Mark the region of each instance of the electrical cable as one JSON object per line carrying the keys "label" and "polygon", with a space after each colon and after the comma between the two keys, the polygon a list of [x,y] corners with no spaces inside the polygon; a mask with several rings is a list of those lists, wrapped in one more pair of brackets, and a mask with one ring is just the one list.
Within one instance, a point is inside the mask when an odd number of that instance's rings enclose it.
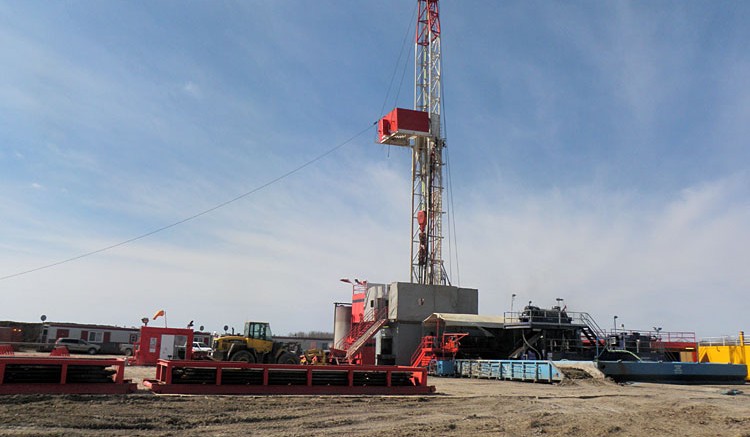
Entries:
{"label": "electrical cable", "polygon": [[[415,21],[414,19],[416,15],[418,5],[416,3],[412,16],[406,29],[397,61],[395,64],[391,79],[386,93],[385,94],[382,106],[378,118],[382,117],[384,114],[385,107],[394,82],[405,47],[407,46],[408,36],[412,28],[411,24]],[[402,75],[394,99],[394,107],[397,107],[397,103],[401,88],[402,88],[406,69],[409,62],[410,56],[407,55],[404,65]],[[387,149],[387,157],[389,157],[390,151],[390,146]]]}
{"label": "electrical cable", "polygon": [[291,170],[288,171],[253,189],[207,209],[180,220],[118,243],[85,253],[63,260],[24,271],[0,277],[0,281],[28,274],[57,266],[74,261],[110,250],[145,238],[177,226],[217,210],[253,194],[262,190],[296,173],[331,154],[354,140],[372,128],[378,122],[375,122],[352,136],[343,142],[333,147],[321,154]]}
{"label": "electrical cable", "polygon": [[[459,258],[456,232],[454,198],[453,194],[452,181],[449,153],[449,149],[446,145],[444,149],[446,161],[445,164],[447,176],[448,188],[448,199],[449,207],[448,211],[449,255],[449,266],[452,276],[452,262],[453,258],[451,254],[455,255],[456,271],[455,283],[460,287],[460,273]],[[447,118],[445,112],[445,101],[444,88],[440,87],[441,101],[441,112],[443,132],[443,137],[447,139],[448,135]],[[441,53],[440,62],[441,82],[444,75],[443,63],[444,53]],[[451,236],[453,240],[451,245]]]}
{"label": "electrical cable", "polygon": [[[401,77],[394,100],[394,107],[397,106],[398,99],[400,95],[400,92],[403,87],[403,84],[408,65],[409,65],[409,61],[411,57],[411,54],[409,54],[406,59],[404,63],[404,67],[403,68]],[[412,29],[410,27],[408,30]],[[408,32],[407,30],[407,34],[408,36]]]}
{"label": "electrical cable", "polygon": [[[412,27],[410,24],[414,22],[414,18],[416,14],[417,7],[415,5],[414,11],[408,25],[405,33],[399,55],[392,74],[390,81],[380,112],[379,117],[381,117],[385,114],[383,112],[392,88],[394,80],[402,58],[407,42],[408,34]],[[403,83],[403,73],[400,84],[399,82],[399,87],[397,88],[396,101],[398,98],[399,93],[400,95],[400,90]],[[404,72],[409,60],[409,58],[407,58],[404,63]],[[396,102],[394,102],[394,106],[396,106]]]}
{"label": "electrical cable", "polygon": [[460,275],[459,254],[457,242],[456,221],[453,192],[452,183],[452,178],[450,168],[450,162],[448,148],[445,149],[446,155],[446,166],[448,178],[448,200],[450,207],[449,214],[449,240],[452,236],[452,244],[449,244],[449,248],[452,248],[452,250],[456,265],[456,284],[460,287]]}

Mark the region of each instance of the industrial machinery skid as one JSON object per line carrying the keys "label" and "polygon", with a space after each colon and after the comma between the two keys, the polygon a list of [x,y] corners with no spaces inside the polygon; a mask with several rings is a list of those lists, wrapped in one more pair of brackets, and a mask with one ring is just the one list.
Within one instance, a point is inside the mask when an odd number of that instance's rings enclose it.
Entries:
{"label": "industrial machinery skid", "polygon": [[329,366],[262,364],[231,362],[158,360],[155,379],[144,380],[144,385],[155,393],[172,394],[224,394],[247,395],[287,394],[304,395],[398,395],[425,394],[434,392],[434,386],[427,386],[427,369],[421,368],[390,366]]}
{"label": "industrial machinery skid", "polygon": [[0,394],[124,394],[136,391],[137,385],[124,378],[124,371],[125,361],[121,359],[83,359],[64,357],[28,357],[0,356]]}

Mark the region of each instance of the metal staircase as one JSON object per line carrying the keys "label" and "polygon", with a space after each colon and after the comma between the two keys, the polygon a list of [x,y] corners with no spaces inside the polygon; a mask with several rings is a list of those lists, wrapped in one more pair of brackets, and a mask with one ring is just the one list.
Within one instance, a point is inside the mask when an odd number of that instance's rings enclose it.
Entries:
{"label": "metal staircase", "polygon": [[437,336],[424,336],[411,358],[410,362],[413,367],[427,367],[435,355],[435,349],[437,346]]}
{"label": "metal staircase", "polygon": [[386,319],[380,319],[371,323],[369,327],[346,349],[346,360],[351,362],[351,360],[359,351],[375,334],[388,320]]}
{"label": "metal staircase", "polygon": [[468,335],[468,333],[448,333],[442,335],[441,340],[436,336],[427,336],[423,337],[419,345],[413,354],[410,362],[413,367],[427,367],[433,359],[450,359],[455,358],[460,346],[460,340]]}
{"label": "metal staircase", "polygon": [[593,330],[587,326],[586,326],[582,328],[582,333],[585,338],[592,344],[595,344],[597,340],[597,337]]}
{"label": "metal staircase", "polygon": [[603,350],[607,348],[606,340],[607,335],[603,329],[599,326],[590,314],[583,312],[579,313],[581,322],[585,325],[582,329],[582,333],[586,338],[588,340],[595,345],[597,351],[597,355],[599,354],[600,346]]}
{"label": "metal staircase", "polygon": [[364,316],[362,321],[353,325],[349,334],[336,345],[335,349],[345,352],[344,358],[347,362],[351,362],[354,357],[361,349],[388,321],[388,308],[384,307],[377,310],[368,311]]}

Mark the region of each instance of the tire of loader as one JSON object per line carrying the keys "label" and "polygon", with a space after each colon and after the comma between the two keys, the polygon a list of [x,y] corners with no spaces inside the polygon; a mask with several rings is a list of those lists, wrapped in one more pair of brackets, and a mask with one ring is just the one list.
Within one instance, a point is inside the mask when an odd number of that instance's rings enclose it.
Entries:
{"label": "tire of loader", "polygon": [[247,350],[242,350],[237,352],[231,356],[230,361],[238,361],[250,363],[255,363],[256,361],[255,355],[251,352]]}
{"label": "tire of loader", "polygon": [[290,352],[287,351],[280,354],[277,359],[277,363],[280,364],[292,364],[296,365],[301,363],[300,362],[299,357],[298,357]]}

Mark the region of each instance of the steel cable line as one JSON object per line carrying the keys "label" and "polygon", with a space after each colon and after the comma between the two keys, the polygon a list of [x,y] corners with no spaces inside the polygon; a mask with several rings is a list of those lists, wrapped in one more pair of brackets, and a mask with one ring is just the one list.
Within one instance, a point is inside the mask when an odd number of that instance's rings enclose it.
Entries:
{"label": "steel cable line", "polygon": [[330,149],[299,166],[253,189],[224,202],[180,220],[132,238],[105,247],[56,262],[31,269],[0,277],[0,281],[24,275],[57,266],[110,250],[145,238],[180,225],[217,210],[253,194],[262,190],[296,173],[329,155],[348,144],[372,128],[377,122],[377,121]]}
{"label": "steel cable line", "polygon": [[[393,84],[404,52],[408,42],[408,36],[412,28],[411,26],[416,16],[418,3],[415,7],[405,33],[403,39],[399,55],[394,67],[394,69],[386,92],[384,98],[378,118],[383,117],[386,104],[391,91],[393,88]],[[407,52],[407,56],[404,62],[403,70],[399,84],[395,90],[394,103],[393,107],[398,107],[397,102],[400,94],[410,57],[409,52]],[[390,145],[387,148],[386,156],[390,158]],[[383,145],[381,149],[381,150],[387,146]],[[376,137],[376,142],[380,142],[378,140]]]}
{"label": "steel cable line", "polygon": [[[452,273],[453,260],[455,256],[456,270],[456,284],[460,287],[460,273],[459,258],[456,227],[456,213],[454,205],[453,182],[451,171],[449,152],[447,145],[444,149],[445,153],[445,164],[447,175],[448,188],[447,193],[449,206],[447,211],[448,221],[448,238],[449,260],[449,267]],[[441,99],[441,111],[443,131],[447,143],[448,132],[447,119],[445,107],[445,101],[444,88],[440,87]],[[444,75],[443,62],[443,56],[440,57],[440,64],[441,80]]]}
{"label": "steel cable line", "polygon": [[[394,70],[387,90],[384,99],[380,112],[379,117],[385,115],[383,112],[392,88],[404,52],[408,41],[408,36],[412,28],[411,26],[416,15],[417,9],[416,4],[413,13],[405,32],[400,52],[397,60],[394,66]],[[394,107],[396,107],[398,98],[399,97],[403,82],[407,65],[410,57],[407,51],[407,57],[405,61],[401,79],[399,85],[396,89],[396,93],[394,99]]]}

